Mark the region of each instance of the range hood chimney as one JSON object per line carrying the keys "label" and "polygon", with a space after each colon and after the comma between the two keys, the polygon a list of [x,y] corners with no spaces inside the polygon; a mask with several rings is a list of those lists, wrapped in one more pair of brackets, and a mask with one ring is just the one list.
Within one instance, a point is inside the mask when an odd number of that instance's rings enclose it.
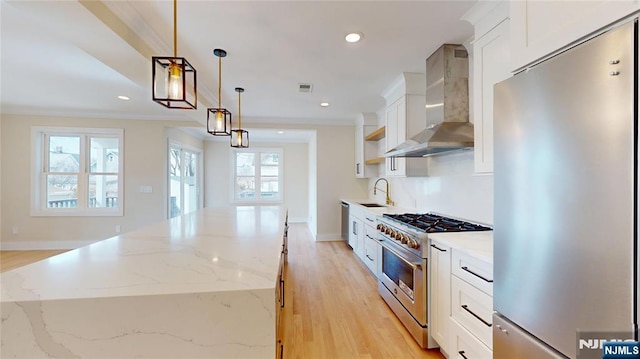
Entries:
{"label": "range hood chimney", "polygon": [[385,157],[425,157],[457,151],[472,149],[474,145],[473,132],[473,126],[469,121],[468,74],[468,55],[466,50],[462,45],[444,44],[429,57],[426,61],[426,129],[385,153]]}

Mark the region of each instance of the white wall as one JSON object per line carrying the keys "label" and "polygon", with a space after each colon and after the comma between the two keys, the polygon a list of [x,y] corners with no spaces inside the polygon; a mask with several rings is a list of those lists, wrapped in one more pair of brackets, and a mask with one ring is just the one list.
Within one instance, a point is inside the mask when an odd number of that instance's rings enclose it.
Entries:
{"label": "white wall", "polygon": [[[477,175],[473,174],[474,168],[473,150],[468,152],[432,157],[428,159],[429,176],[412,178],[393,178],[389,180],[391,196],[398,206],[413,208],[419,213],[423,213],[431,211],[455,217],[486,224],[493,224],[493,175]],[[384,201],[384,194],[378,194],[377,200]],[[370,180],[369,187],[373,189],[373,180]]]}
{"label": "white wall", "polygon": [[[33,249],[38,248],[72,248],[116,235],[115,226],[120,224],[122,233],[166,219],[167,137],[179,133],[172,131],[164,131],[166,126],[185,126],[185,122],[167,121],[148,121],[112,119],[64,118],[50,118],[31,116],[19,116],[3,115],[1,125],[1,187],[0,192],[2,200],[0,239],[3,248]],[[81,127],[124,128],[124,217],[30,217],[31,126],[58,126]],[[152,193],[139,193],[140,186],[152,186]],[[191,138],[187,140],[195,146],[202,147],[199,141]],[[12,234],[14,225],[18,230],[18,234]],[[182,139],[186,140],[190,136],[182,134]]]}
{"label": "white wall", "polygon": [[[308,217],[308,178],[309,174],[308,165],[308,143],[256,143],[252,142],[250,147],[274,147],[283,149],[284,185],[283,191],[284,195],[283,204],[289,209],[289,222],[306,222]],[[215,207],[232,205],[231,200],[231,174],[231,148],[228,141],[205,141],[204,155],[205,161],[205,207]]]}
{"label": "white wall", "polygon": [[[367,179],[355,179],[354,167],[355,163],[355,126],[341,126],[295,125],[289,124],[284,126],[288,129],[297,130],[309,130],[315,132],[315,140],[311,139],[307,149],[308,156],[306,196],[308,209],[305,215],[308,219],[309,227],[316,240],[322,241],[329,240],[340,240],[341,215],[340,208],[340,202],[342,198],[368,198]],[[223,206],[228,204],[230,180],[229,169],[229,146],[227,141],[218,144],[212,141],[205,144],[205,206]],[[276,125],[252,124],[256,128],[283,128]],[[264,145],[252,143],[252,146]],[[215,192],[223,193],[221,197]],[[298,217],[296,213],[289,216]]]}
{"label": "white wall", "polygon": [[313,238],[317,238],[317,215],[318,211],[317,202],[317,182],[318,178],[317,169],[317,135],[315,131],[309,141],[308,156],[308,167],[309,171],[308,184],[309,195],[308,212],[308,226]]}

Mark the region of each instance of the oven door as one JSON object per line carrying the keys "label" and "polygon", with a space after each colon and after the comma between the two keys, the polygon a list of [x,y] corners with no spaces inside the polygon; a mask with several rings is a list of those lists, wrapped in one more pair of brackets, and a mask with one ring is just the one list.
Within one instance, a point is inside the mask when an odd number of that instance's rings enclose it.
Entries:
{"label": "oven door", "polygon": [[419,324],[423,326],[427,326],[426,295],[426,276],[424,270],[426,267],[426,259],[420,258],[414,254],[399,247],[389,243],[390,241],[386,239],[381,242],[382,253],[381,260],[381,271],[379,279],[384,285],[410,313]]}

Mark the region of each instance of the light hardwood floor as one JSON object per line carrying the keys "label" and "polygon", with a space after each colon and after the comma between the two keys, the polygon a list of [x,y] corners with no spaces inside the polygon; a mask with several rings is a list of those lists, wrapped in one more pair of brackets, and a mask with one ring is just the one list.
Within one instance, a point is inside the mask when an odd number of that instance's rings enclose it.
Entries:
{"label": "light hardwood floor", "polygon": [[[314,242],[305,224],[291,224],[289,231],[289,252],[285,283],[285,308],[283,314],[284,340],[284,358],[302,358],[306,359],[325,358],[421,358],[444,359],[438,350],[422,350],[416,343],[378,294],[376,280],[366,267],[343,242]],[[6,271],[65,251],[0,251],[0,271]]]}
{"label": "light hardwood floor", "polygon": [[41,260],[67,251],[68,250],[31,250],[27,251],[0,251],[0,272],[4,272],[16,268]]}

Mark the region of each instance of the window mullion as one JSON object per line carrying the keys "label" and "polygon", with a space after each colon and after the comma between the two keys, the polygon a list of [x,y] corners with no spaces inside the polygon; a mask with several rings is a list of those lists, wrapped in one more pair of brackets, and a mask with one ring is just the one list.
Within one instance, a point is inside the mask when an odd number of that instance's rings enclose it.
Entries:
{"label": "window mullion", "polygon": [[255,198],[256,200],[260,200],[262,199],[261,188],[261,152],[255,152],[254,161],[258,163],[254,163],[255,173],[254,181],[255,185]]}
{"label": "window mullion", "polygon": [[88,180],[90,165],[88,165],[88,161],[90,161],[90,156],[86,155],[91,152],[89,152],[90,141],[88,139],[89,135],[80,135],[80,166],[78,176],[77,196],[78,200],[78,208],[86,211],[89,207],[88,202],[89,201],[88,194]]}

